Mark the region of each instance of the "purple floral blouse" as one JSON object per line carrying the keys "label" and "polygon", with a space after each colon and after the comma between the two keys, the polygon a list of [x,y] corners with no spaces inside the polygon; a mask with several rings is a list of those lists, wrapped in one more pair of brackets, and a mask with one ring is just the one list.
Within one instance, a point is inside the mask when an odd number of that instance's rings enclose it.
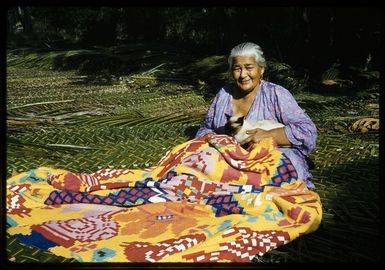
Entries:
{"label": "purple floral blouse", "polygon": [[[299,106],[290,92],[282,86],[262,80],[261,82],[260,89],[255,98],[248,114],[245,119],[252,122],[265,119],[277,121],[285,125],[285,132],[287,137],[293,146],[289,148],[285,147],[278,147],[291,161],[297,171],[299,179],[303,179],[309,188],[315,188],[314,184],[311,182],[312,176],[304,156],[314,151],[316,146],[317,132],[316,126],[310,118]],[[233,115],[232,106],[231,86],[225,86],[219,90],[208,110],[203,123],[201,125],[195,137],[199,137],[209,133],[224,134],[224,126],[227,120],[225,114]]]}

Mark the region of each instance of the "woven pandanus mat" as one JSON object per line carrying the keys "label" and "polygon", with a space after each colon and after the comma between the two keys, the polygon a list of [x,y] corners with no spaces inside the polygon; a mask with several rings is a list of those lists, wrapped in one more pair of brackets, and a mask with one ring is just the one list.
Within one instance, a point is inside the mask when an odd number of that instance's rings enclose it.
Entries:
{"label": "woven pandanus mat", "polygon": [[281,257],[284,261],[297,262],[371,262],[380,260],[380,220],[379,197],[379,134],[375,131],[364,133],[349,131],[349,127],[358,119],[369,117],[379,118],[378,108],[379,100],[378,92],[370,92],[351,96],[339,96],[318,98],[314,95],[307,96],[303,95],[298,98],[300,104],[312,118],[318,128],[317,148],[316,152],[310,155],[315,164],[315,169],[311,170],[318,193],[321,198],[323,206],[323,220],[319,229],[315,232],[299,239],[279,249]]}
{"label": "woven pandanus mat", "polygon": [[6,234],[7,245],[6,246],[7,257],[10,262],[19,263],[69,263],[76,262],[76,260],[57,256],[49,252],[31,247],[28,247],[18,242],[18,240],[13,236]]}
{"label": "woven pandanus mat", "polygon": [[[320,135],[318,142],[317,152],[311,155],[315,162],[316,168],[312,172],[317,191],[321,198],[323,206],[323,220],[320,228],[315,232],[292,243],[282,249],[287,249],[290,256],[289,261],[301,261],[308,262],[312,261],[325,262],[351,262],[374,261],[379,260],[380,254],[378,247],[381,243],[379,239],[380,218],[379,199],[379,166],[378,155],[379,149],[378,138],[353,139],[349,136],[336,136]],[[293,260],[292,255],[298,256]]]}
{"label": "woven pandanus mat", "polygon": [[22,171],[39,166],[52,166],[77,171],[92,172],[104,167],[127,168],[141,168],[154,165],[169,148],[185,141],[188,140],[190,135],[187,130],[191,125],[188,123],[173,123],[169,124],[140,125],[132,127],[115,127],[101,128],[95,127],[91,129],[84,128],[61,130],[54,130],[32,134],[22,134],[12,137],[8,142],[8,159],[9,171]]}
{"label": "woven pandanus mat", "polygon": [[[94,84],[71,72],[63,72],[10,68],[7,78],[7,176],[41,166],[50,166],[78,172],[92,172],[104,167],[119,168],[143,168],[154,165],[168,149],[193,137],[210,102],[194,84],[140,79],[129,79],[129,83]],[[371,262],[380,259],[379,202],[379,136],[377,132],[359,133],[349,132],[349,126],[361,117],[378,117],[378,111],[378,93],[372,91],[366,95],[326,97],[313,94],[296,95],[298,102],[312,118],[318,129],[317,152],[310,154],[316,166],[312,171],[314,182],[323,204],[323,221],[319,230],[272,251],[261,258],[255,258],[254,262]],[[22,245],[14,237],[7,235],[7,257],[16,262],[69,262],[73,260],[58,257],[46,252]],[[360,188],[363,182],[367,183],[364,189]]]}

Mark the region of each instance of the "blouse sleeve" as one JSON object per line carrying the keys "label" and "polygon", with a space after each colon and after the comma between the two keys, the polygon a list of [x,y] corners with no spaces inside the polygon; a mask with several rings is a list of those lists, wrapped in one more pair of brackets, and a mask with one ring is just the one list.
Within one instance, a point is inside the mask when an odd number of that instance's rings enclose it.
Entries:
{"label": "blouse sleeve", "polygon": [[215,97],[210,106],[205,116],[204,121],[200,126],[200,127],[195,136],[195,138],[197,138],[205,135],[209,133],[215,133],[213,125],[214,118],[216,106],[219,98],[219,92]]}
{"label": "blouse sleeve", "polygon": [[282,87],[279,87],[276,92],[275,91],[278,105],[278,108],[282,121],[285,126],[285,132],[288,139],[302,154],[307,155],[315,150],[316,145],[317,133],[317,129],[315,125],[309,116],[305,112],[298,104],[290,92],[286,89]]}

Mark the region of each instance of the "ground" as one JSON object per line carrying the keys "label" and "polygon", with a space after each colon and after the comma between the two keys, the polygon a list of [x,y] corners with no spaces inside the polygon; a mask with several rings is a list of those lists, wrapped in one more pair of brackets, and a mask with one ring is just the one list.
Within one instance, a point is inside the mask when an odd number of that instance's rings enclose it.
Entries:
{"label": "ground", "polygon": [[[133,48],[118,48],[103,50],[104,59],[120,59],[118,68],[110,70],[111,64],[105,64],[95,71],[91,68],[100,63],[92,58],[78,60],[72,55],[92,55],[97,58],[102,54],[101,49],[90,52],[33,52],[18,49],[7,54],[7,176],[41,166],[51,166],[79,172],[92,172],[104,167],[125,168],[144,168],[155,164],[168,148],[183,142],[193,137],[218,86],[227,80],[226,67],[220,60],[225,60],[224,56],[213,56],[200,59],[189,57],[186,52],[155,50],[142,50],[133,57]],[[357,130],[349,130],[353,123],[363,117],[379,118],[379,84],[367,72],[366,81],[355,88],[345,81],[356,83],[355,77],[348,80],[329,78],[327,83],[311,84],[308,78],[297,76],[292,72],[282,79],[282,71],[276,63],[271,63],[269,79],[274,83],[276,78],[279,83],[291,90],[300,105],[314,121],[318,130],[317,151],[310,156],[316,164],[312,172],[317,190],[321,197],[324,212],[321,227],[316,231],[253,261],[258,262],[374,262],[380,259],[379,158],[379,133],[375,129],[364,133]],[[72,260],[54,256],[46,252],[23,246],[14,237],[7,235],[7,253],[12,262],[68,262]]]}

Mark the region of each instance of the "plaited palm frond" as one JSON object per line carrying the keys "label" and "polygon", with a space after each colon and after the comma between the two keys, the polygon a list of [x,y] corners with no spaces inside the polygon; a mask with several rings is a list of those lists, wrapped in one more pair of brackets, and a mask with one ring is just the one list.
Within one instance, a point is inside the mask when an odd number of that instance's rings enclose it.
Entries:
{"label": "plaited palm frond", "polygon": [[[7,176],[43,165],[81,172],[92,172],[104,167],[125,168],[144,168],[155,164],[168,148],[192,138],[197,130],[211,101],[192,81],[178,81],[156,80],[129,76],[127,83],[120,83],[118,78],[106,84],[87,81],[73,70],[61,71],[49,70],[47,64],[56,55],[19,53],[9,53],[7,72]],[[372,262],[380,259],[380,218],[378,182],[379,178],[379,132],[350,132],[348,127],[361,117],[377,117],[379,109],[369,104],[379,104],[378,88],[355,96],[324,96],[312,93],[302,93],[295,98],[311,117],[318,128],[317,152],[310,154],[316,166],[311,172],[323,205],[323,222],[318,230],[265,255],[254,259],[254,263],[299,262]],[[24,246],[13,236],[7,235],[7,251],[9,260],[17,262],[69,262],[74,260],[57,257],[48,252]],[[154,57],[147,57],[153,62],[146,68],[138,71],[136,75],[155,67],[162,70],[151,75],[163,74],[171,66],[162,64],[165,60]],[[337,78],[334,70],[326,74],[329,79]],[[27,61],[34,69],[22,68]],[[87,52],[77,54],[89,56]],[[365,189],[359,188],[365,182]],[[130,48],[130,54],[136,48]]]}

